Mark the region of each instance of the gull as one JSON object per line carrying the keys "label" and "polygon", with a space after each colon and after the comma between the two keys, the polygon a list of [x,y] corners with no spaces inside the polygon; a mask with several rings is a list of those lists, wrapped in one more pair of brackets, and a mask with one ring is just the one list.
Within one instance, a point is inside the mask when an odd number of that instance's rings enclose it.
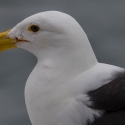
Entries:
{"label": "gull", "polygon": [[27,109],[32,125],[86,125],[89,123],[93,123],[96,118],[102,117],[105,111],[114,111],[119,110],[125,107],[125,69],[115,66],[98,62],[87,37],[83,29],[74,18],[67,14],[61,12],[55,11],[47,11],[45,12],[41,12],[31,16],[25,19],[10,30],[0,33],[0,52],[7,50],[11,48],[21,48],[26,50],[30,52],[36,56],[38,61],[35,67],[29,76],[26,83],[25,90],[25,100]]}

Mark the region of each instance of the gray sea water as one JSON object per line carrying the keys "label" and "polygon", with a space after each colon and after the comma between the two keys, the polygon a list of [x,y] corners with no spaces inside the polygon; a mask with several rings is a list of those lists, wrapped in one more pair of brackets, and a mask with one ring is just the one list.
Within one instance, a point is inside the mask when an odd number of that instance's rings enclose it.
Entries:
{"label": "gray sea water", "polygon": [[[107,63],[119,66],[125,68],[125,10],[125,1],[123,0],[65,0],[10,0],[0,0],[0,31],[5,31],[13,27],[25,18],[33,14],[44,11],[55,10],[64,12],[69,14],[75,18],[80,24],[83,28],[87,35],[99,62]],[[30,53],[25,50],[19,49],[13,49],[0,53],[0,125],[31,125],[26,109],[25,105],[24,94],[24,89],[26,80],[36,63],[36,58]]]}

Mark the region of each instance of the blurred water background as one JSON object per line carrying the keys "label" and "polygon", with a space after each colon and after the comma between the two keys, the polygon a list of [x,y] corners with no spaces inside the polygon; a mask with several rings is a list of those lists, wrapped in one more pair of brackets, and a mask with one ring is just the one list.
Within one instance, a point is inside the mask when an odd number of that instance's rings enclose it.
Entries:
{"label": "blurred water background", "polygon": [[[64,12],[69,14],[75,18],[80,24],[83,28],[87,35],[99,62],[107,63],[119,66],[125,68],[125,55],[124,57],[125,49],[125,1],[123,0],[83,0],[0,0],[0,31],[5,31],[13,27],[25,18],[33,14],[44,11],[55,10]],[[26,109],[25,105],[24,96],[24,89],[27,78],[35,65],[37,61],[35,56],[25,50],[19,49],[14,49],[0,53],[0,125],[31,125]]]}

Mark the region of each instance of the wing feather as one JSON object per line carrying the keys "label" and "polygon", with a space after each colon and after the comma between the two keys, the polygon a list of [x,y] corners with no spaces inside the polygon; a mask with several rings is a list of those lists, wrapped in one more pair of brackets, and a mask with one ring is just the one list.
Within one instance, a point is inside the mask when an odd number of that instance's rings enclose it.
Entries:
{"label": "wing feather", "polygon": [[89,98],[90,96],[90,101],[94,102],[90,105],[88,106],[91,107],[91,108],[100,110],[113,111],[121,110],[121,109],[125,108],[125,72],[117,74],[116,78],[112,81],[95,90],[88,92]]}

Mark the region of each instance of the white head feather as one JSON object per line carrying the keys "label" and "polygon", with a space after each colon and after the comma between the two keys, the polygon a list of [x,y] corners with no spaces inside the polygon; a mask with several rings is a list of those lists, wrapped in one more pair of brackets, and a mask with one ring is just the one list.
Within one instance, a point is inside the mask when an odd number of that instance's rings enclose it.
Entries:
{"label": "white head feather", "polygon": [[[39,60],[37,61],[46,59],[46,58],[54,60],[62,65],[69,65],[77,69],[80,68],[80,70],[84,71],[90,68],[97,63],[97,61],[89,42],[87,37],[85,33],[81,27],[74,18],[64,13],[55,11],[47,11],[49,12],[44,12],[33,15],[27,18],[15,26],[8,35],[9,37],[14,38],[12,37],[22,38],[29,41],[30,42],[23,42],[17,43],[17,47],[25,49],[27,50],[34,54],[38,59]],[[36,33],[31,33],[33,32],[28,31],[28,27],[33,24],[35,24],[40,27],[40,31]],[[61,63],[62,60],[65,60],[65,64]],[[76,63],[78,67],[74,67],[76,66]]]}

